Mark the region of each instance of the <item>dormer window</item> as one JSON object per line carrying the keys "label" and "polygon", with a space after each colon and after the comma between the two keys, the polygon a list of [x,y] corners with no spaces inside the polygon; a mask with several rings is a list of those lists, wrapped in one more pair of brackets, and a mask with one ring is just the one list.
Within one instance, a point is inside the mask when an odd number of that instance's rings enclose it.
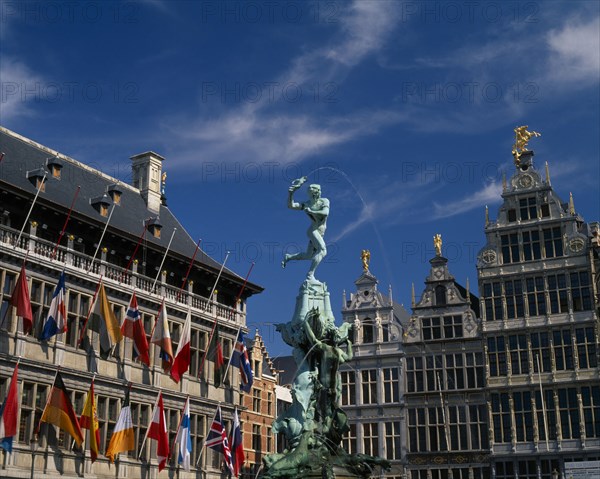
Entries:
{"label": "dormer window", "polygon": [[49,171],[53,178],[60,179],[61,177],[61,171],[63,167],[63,164],[61,160],[57,157],[52,157],[54,158],[48,158],[46,163]]}
{"label": "dormer window", "polygon": [[435,287],[436,306],[442,306],[446,305],[446,287],[442,285],[439,285]]}
{"label": "dormer window", "polygon": [[113,184],[108,187],[107,191],[112,200],[114,204],[119,205],[121,204],[121,201],[122,191],[118,186],[117,184]]}
{"label": "dormer window", "polygon": [[108,215],[109,206],[111,205],[111,199],[105,194],[101,197],[93,198],[91,201],[92,206],[104,217],[107,217]]}
{"label": "dormer window", "polygon": [[[374,329],[374,328],[373,324],[365,323],[363,323],[362,328],[362,343],[364,344],[373,343],[375,338]],[[369,317],[366,321],[370,321]]]}
{"label": "dormer window", "polygon": [[45,186],[47,179],[47,172],[43,168],[39,168],[39,169],[28,172],[27,175],[28,180],[34,185],[37,190],[38,188],[41,192],[45,192]]}
{"label": "dormer window", "polygon": [[146,226],[148,230],[155,238],[160,239],[161,237],[161,233],[162,225],[158,216],[156,216],[146,221]]}

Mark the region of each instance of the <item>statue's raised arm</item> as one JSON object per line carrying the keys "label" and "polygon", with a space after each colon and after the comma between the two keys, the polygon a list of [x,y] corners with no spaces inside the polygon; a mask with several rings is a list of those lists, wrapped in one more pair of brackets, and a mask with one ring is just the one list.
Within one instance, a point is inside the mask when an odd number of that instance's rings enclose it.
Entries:
{"label": "statue's raised arm", "polygon": [[294,201],[293,196],[296,191],[307,181],[307,177],[303,177],[294,180],[288,190],[288,208],[293,209],[302,209],[302,204]]}

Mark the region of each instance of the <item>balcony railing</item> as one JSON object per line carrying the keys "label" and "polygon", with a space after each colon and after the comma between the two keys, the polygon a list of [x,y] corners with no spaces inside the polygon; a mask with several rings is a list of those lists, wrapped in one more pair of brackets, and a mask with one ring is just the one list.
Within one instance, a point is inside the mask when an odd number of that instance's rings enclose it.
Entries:
{"label": "balcony railing", "polygon": [[184,307],[190,306],[198,312],[212,317],[234,322],[240,322],[244,320],[245,313],[193,293],[168,284],[164,281],[162,273],[154,287],[154,279],[110,263],[106,261],[104,251],[100,257],[92,261],[92,257],[68,247],[59,246],[53,258],[54,244],[48,241],[29,234],[23,233],[17,244],[19,232],[4,225],[0,225],[0,249],[18,251],[24,255],[28,253],[30,260],[39,260],[46,265],[61,269],[64,267],[72,272],[87,275],[102,276],[107,285],[132,291],[142,292],[154,297],[159,303],[164,296],[168,302],[180,305]]}

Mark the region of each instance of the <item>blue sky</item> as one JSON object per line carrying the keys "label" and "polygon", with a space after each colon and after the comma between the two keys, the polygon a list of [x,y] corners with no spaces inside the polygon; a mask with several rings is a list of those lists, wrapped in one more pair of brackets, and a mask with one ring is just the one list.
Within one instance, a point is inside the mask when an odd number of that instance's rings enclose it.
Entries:
{"label": "blue sky", "polygon": [[543,135],[530,143],[538,169],[548,160],[553,186],[565,202],[572,190],[577,211],[588,221],[600,220],[599,92],[600,84],[600,4],[594,1],[550,2],[511,2],[291,1],[201,2],[165,0],[63,2],[59,1],[0,0],[0,124],[128,182],[131,155],[152,149],[166,158],[168,204],[194,237],[203,239],[204,249],[219,261],[231,250],[227,265],[243,276],[253,260],[257,263],[250,278],[265,287],[265,292],[249,301],[248,328],[260,328],[272,356],[288,353],[272,324],[291,320],[296,293],[309,265],[291,262],[285,271],[278,266],[283,252],[305,248],[307,220],[302,213],[286,209],[287,188],[292,179],[307,174],[333,203],[326,236],[330,253],[317,271],[317,277],[328,283],[335,312],[340,310],[343,290],[354,291],[353,281],[361,274],[360,250],[371,249],[371,268],[385,293],[391,284],[395,300],[410,307],[410,284],[420,291],[434,251],[431,238],[441,232],[452,272],[463,285],[467,277],[476,290],[476,255],[484,243],[484,205],[494,219],[500,200],[502,171],[512,175],[513,127],[526,124]]}

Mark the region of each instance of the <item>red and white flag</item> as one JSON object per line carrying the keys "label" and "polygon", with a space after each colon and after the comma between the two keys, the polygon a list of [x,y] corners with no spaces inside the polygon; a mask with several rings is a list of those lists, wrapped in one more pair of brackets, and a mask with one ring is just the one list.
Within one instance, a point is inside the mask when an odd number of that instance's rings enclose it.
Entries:
{"label": "red and white flag", "polygon": [[178,347],[173,362],[170,373],[171,378],[178,384],[184,373],[188,371],[190,363],[191,353],[190,349],[191,333],[191,312],[188,310],[186,319],[179,342]]}
{"label": "red and white flag", "polygon": [[17,316],[22,317],[23,323],[23,331],[26,335],[33,329],[33,318],[26,273],[24,264],[23,264],[9,303],[10,305],[15,307]]}
{"label": "red and white flag", "polygon": [[121,327],[121,332],[123,336],[133,339],[133,353],[134,359],[136,359],[150,367],[149,354],[149,348],[142,320],[141,314],[138,308],[137,299],[135,292],[132,295],[124,321]]}
{"label": "red and white flag", "polygon": [[4,401],[0,407],[0,448],[1,448],[10,453],[12,452],[13,440],[14,436],[16,436],[19,411],[18,384],[18,363],[17,363],[13,372],[11,383]]}
{"label": "red and white flag", "polygon": [[148,438],[153,439],[157,441],[157,453],[158,467],[159,473],[166,465],[166,463],[169,456],[169,441],[163,403],[162,392],[159,392],[157,404],[154,410],[153,416],[148,429]]}
{"label": "red and white flag", "polygon": [[150,342],[160,347],[160,352],[159,354],[162,361],[162,367],[165,373],[168,373],[173,363],[173,353],[171,339],[169,329],[165,300],[163,299],[159,313],[157,317],[153,333]]}

